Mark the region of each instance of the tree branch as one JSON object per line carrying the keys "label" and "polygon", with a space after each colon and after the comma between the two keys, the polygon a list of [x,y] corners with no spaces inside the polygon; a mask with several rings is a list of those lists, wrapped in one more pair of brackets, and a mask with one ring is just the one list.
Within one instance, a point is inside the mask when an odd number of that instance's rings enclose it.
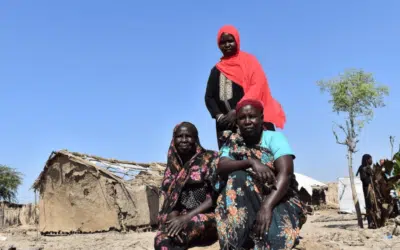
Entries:
{"label": "tree branch", "polygon": [[346,142],[343,142],[339,141],[339,138],[333,127],[332,126],[332,131],[336,139],[336,143],[339,144],[343,145],[347,145]]}
{"label": "tree branch", "polygon": [[[343,131],[343,132],[346,136],[346,139],[348,137],[348,133],[344,127],[344,126],[341,125],[334,122],[334,126],[335,125]],[[332,130],[334,130],[333,127]]]}

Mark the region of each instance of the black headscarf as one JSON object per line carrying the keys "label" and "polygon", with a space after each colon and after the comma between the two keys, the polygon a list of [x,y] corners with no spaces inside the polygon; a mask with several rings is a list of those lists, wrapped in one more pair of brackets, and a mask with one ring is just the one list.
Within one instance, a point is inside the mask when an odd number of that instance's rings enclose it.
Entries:
{"label": "black headscarf", "polygon": [[359,173],[361,168],[365,166],[366,166],[370,165],[368,164],[368,160],[372,158],[372,156],[368,154],[364,154],[362,157],[361,166],[358,168],[358,172],[357,170],[356,177]]}

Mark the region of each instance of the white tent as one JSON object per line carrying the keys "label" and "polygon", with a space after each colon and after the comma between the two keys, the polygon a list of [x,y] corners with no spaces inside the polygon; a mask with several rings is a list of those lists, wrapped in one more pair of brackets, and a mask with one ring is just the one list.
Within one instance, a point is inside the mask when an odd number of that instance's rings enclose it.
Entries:
{"label": "white tent", "polygon": [[[347,213],[355,213],[355,207],[352,196],[352,192],[350,182],[350,178],[348,177],[338,178],[338,198],[339,202],[340,212]],[[357,195],[360,204],[361,212],[361,213],[365,213],[365,202],[362,185],[360,178],[356,177],[355,178],[355,183]]]}
{"label": "white tent", "polygon": [[312,196],[313,192],[313,187],[327,187],[327,185],[323,183],[302,174],[296,173],[295,172],[296,179],[298,183],[298,190],[302,190],[300,189],[303,188],[307,191],[310,196]]}

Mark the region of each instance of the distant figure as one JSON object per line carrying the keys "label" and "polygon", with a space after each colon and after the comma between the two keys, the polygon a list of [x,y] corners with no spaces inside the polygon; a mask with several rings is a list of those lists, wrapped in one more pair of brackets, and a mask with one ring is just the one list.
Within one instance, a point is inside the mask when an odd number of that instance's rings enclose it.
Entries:
{"label": "distant figure", "polygon": [[168,153],[168,159],[161,190],[164,197],[164,202],[158,218],[159,226],[155,239],[154,247],[156,250],[187,249],[192,246],[201,243],[209,242],[211,243],[217,241],[217,235],[215,217],[212,197],[216,197],[210,179],[212,169],[211,166],[217,159],[217,152],[204,149],[200,144],[197,128],[189,122],[183,122],[175,127],[171,144]]}
{"label": "distant figure", "polygon": [[267,79],[262,67],[255,56],[240,50],[240,42],[239,33],[235,27],[228,25],[223,27],[219,30],[217,38],[218,45],[223,55],[219,62],[212,69],[208,81],[205,96],[205,102],[210,114],[216,121],[216,129],[219,149],[222,145],[219,139],[224,130],[230,130],[236,132],[235,118],[236,112],[236,104],[243,98],[247,99],[252,98],[262,102],[264,107],[264,129],[269,130],[275,130],[275,126],[283,129],[286,119],[284,112],[281,106],[271,95]]}
{"label": "distant figure", "polygon": [[223,139],[225,143],[220,150],[220,160],[215,171],[220,179],[215,185],[217,189],[221,190],[217,201],[216,216],[220,247],[222,249],[292,249],[298,242],[300,229],[305,217],[304,211],[297,192],[297,185],[294,175],[294,168],[293,164],[294,154],[285,136],[279,132],[263,130],[263,104],[256,100],[246,99],[239,102],[237,106],[237,123],[240,133],[224,132]]}
{"label": "distant figure", "polygon": [[368,224],[368,228],[375,228],[374,223],[373,223],[371,214],[372,208],[371,198],[372,186],[372,165],[373,163],[372,156],[368,154],[364,154],[362,158],[361,166],[359,167],[357,172],[356,175],[360,174],[360,178],[362,182],[363,186],[363,190],[365,201],[367,218]]}

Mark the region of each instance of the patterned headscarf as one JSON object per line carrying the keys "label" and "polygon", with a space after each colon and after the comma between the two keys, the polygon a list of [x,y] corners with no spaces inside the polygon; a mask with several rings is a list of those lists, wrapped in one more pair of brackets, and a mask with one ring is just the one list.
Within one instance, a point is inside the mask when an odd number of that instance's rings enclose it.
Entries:
{"label": "patterned headscarf", "polygon": [[[178,200],[180,194],[187,181],[192,177],[192,180],[194,171],[196,176],[195,181],[201,182],[210,180],[211,172],[212,171],[211,166],[216,164],[218,157],[218,153],[214,151],[204,149],[200,144],[196,127],[191,123],[187,122],[183,122],[174,127],[173,136],[168,153],[168,157],[167,166],[164,173],[164,178],[161,187],[161,192],[164,197],[164,203],[160,212],[159,221],[161,223],[165,222],[166,216],[172,211]],[[193,157],[188,161],[184,165],[175,146],[174,140],[177,130],[182,126],[194,127],[196,134],[196,151]]]}

